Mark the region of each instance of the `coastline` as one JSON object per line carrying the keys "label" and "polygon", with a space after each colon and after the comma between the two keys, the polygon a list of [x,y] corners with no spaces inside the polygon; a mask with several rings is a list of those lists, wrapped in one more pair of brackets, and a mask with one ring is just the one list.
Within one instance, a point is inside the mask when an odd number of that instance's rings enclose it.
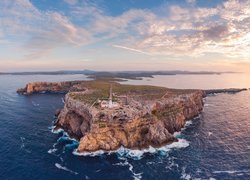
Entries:
{"label": "coastline", "polygon": [[[175,119],[172,124],[162,125],[163,120],[157,121],[153,120],[150,125],[146,125],[142,119],[135,120],[136,115],[132,118],[136,123],[133,128],[140,127],[140,132],[132,132],[140,136],[143,140],[150,129],[151,133],[153,133],[150,138],[157,137],[164,130],[165,135],[160,136],[167,138],[158,142],[158,140],[153,143],[150,143],[151,140],[146,140],[143,144],[127,145],[126,141],[130,141],[129,137],[124,137],[120,135],[112,137],[108,134],[116,133],[115,134],[123,133],[118,127],[124,127],[132,123],[129,121],[124,123],[106,122],[105,128],[100,127],[92,126],[94,125],[91,119],[85,122],[85,130],[81,133],[82,129],[79,129],[81,124],[77,125],[77,121],[81,122],[83,121],[76,118],[82,117],[84,119],[98,113],[98,108],[91,109],[89,105],[85,105],[69,97],[68,96],[73,93],[81,94],[83,91],[83,95],[93,91],[88,91],[90,85],[94,83],[98,85],[99,81],[75,81],[71,82],[55,83],[48,83],[44,82],[27,84],[25,88],[17,91],[19,93],[27,95],[30,95],[34,93],[59,93],[68,91],[69,92],[66,96],[65,105],[63,110],[57,112],[58,117],[54,125],[56,126],[53,131],[61,132],[60,128],[64,130],[69,136],[71,138],[78,141],[79,145],[76,154],[98,152],[99,150],[105,152],[114,152],[121,151],[120,147],[134,151],[143,150],[148,151],[152,151],[152,148],[159,149],[165,146],[168,146],[172,143],[178,142],[178,139],[172,135],[185,126],[183,125],[189,120],[199,115],[203,108],[203,98],[210,94],[225,93],[237,93],[248,89],[227,89],[205,90],[203,92],[198,90],[179,90],[163,89],[169,91],[174,94],[178,92],[181,93],[191,93],[190,96],[185,95],[181,101],[178,99],[183,96],[177,95],[175,100],[171,101],[172,95],[167,97],[167,101],[165,100],[161,102],[165,107],[164,102],[170,108],[172,105],[177,106],[176,101],[191,103],[188,108],[184,112],[187,114],[184,116],[178,113],[181,113],[176,111],[170,119]],[[128,87],[133,89],[141,86],[125,86],[118,83],[113,85],[120,87]],[[118,140],[119,144],[109,144],[110,140],[115,142]],[[161,87],[155,87],[155,91],[162,91]],[[131,142],[136,143],[139,141],[138,137]],[[67,116],[72,116],[70,121],[66,120]],[[156,101],[148,101],[152,102],[153,108],[155,102],[159,101],[157,98]],[[196,103],[201,104],[196,111]],[[160,105],[155,106],[159,106],[156,112],[161,111]],[[105,81],[104,85],[107,86],[110,82]],[[93,142],[98,141],[95,147],[93,146]],[[191,95],[193,92],[197,92],[197,95]],[[186,107],[180,104],[179,106],[185,109]],[[171,130],[170,126],[176,126],[175,128]],[[154,86],[145,86],[146,88],[151,88]],[[197,101],[191,98],[198,98]],[[145,135],[139,134],[145,132]],[[124,111],[132,111],[128,109]],[[178,121],[179,125],[175,125]],[[82,133],[86,133],[85,135],[81,135]],[[159,116],[164,119],[164,116]],[[155,117],[151,115],[150,118]],[[82,109],[79,107],[85,107]],[[102,143],[108,143],[106,145]],[[91,148],[89,148],[91,143]],[[119,139],[112,139],[117,138]]]}

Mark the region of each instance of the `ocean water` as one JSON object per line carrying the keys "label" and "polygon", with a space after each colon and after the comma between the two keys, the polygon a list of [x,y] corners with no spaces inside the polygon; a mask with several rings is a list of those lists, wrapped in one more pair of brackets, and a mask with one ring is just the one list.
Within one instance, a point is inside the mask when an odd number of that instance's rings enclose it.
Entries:
{"label": "ocean water", "polygon": [[[132,151],[122,148],[118,151],[109,154],[100,152],[83,156],[76,155],[73,150],[78,146],[78,142],[71,139],[63,132],[52,133],[51,131],[54,119],[54,113],[56,109],[63,107],[63,94],[38,94],[30,96],[23,96],[15,93],[16,89],[24,86],[27,82],[34,81],[53,81],[86,79],[86,77],[81,75],[49,76],[9,76],[0,76],[0,179],[120,179],[221,179],[250,179],[250,90],[236,94],[221,94],[209,96],[204,99],[205,103],[204,109],[198,118],[188,122],[181,132],[175,133],[179,142],[157,149],[151,148],[144,151]],[[179,78],[179,88],[183,88],[184,80],[186,84],[184,88],[193,88],[201,86],[203,84],[207,87],[215,88],[215,82],[220,81],[218,88],[227,87],[229,82],[223,76],[211,75],[206,82],[199,82],[204,76],[193,76],[189,87],[184,77]],[[249,87],[249,79],[245,78],[245,85],[241,79],[235,82],[235,87]],[[156,85],[176,87],[176,84],[165,83],[165,80],[161,80]],[[136,82],[142,84],[155,81],[151,79],[151,81],[145,80]]]}
{"label": "ocean water", "polygon": [[121,83],[128,84],[133,84],[154,85],[172,88],[189,89],[211,89],[232,88],[250,88],[250,73],[227,73],[229,74],[213,75],[172,75],[168,76],[164,75],[158,75],[153,77],[155,78],[144,78],[140,81],[136,80],[131,80]]}

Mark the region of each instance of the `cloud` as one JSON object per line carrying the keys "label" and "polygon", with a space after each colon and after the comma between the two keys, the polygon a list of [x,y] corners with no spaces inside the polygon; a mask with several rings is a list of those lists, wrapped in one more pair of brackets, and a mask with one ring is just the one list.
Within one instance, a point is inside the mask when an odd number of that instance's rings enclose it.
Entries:
{"label": "cloud", "polygon": [[228,36],[229,32],[228,27],[227,25],[216,25],[218,26],[214,26],[207,29],[203,31],[202,31],[204,38],[204,39],[216,41],[220,41],[224,36]]}
{"label": "cloud", "polygon": [[[2,33],[2,38],[10,36],[20,39],[23,48],[28,52],[29,58],[36,58],[44,56],[58,48],[63,47],[81,47],[91,43],[102,44],[100,43],[115,44],[113,47],[148,55],[155,55],[181,57],[185,56],[190,57],[198,57],[213,53],[226,57],[235,58],[250,59],[250,34],[249,36],[250,18],[250,1],[246,0],[234,0],[226,1],[216,7],[209,8],[194,6],[164,5],[156,10],[142,9],[131,9],[115,16],[109,14],[97,4],[89,1],[64,0],[65,4],[69,4],[69,12],[67,12],[67,16],[55,10],[51,11],[42,11],[38,9],[28,0],[2,0],[0,3],[1,8],[0,15],[0,37]],[[187,3],[194,4],[195,0],[187,0]]]}
{"label": "cloud", "polygon": [[136,23],[140,36],[133,36],[132,41],[124,45],[130,44],[130,47],[139,50],[143,50],[155,55],[188,56],[196,56],[194,57],[204,56],[209,53],[216,53],[228,58],[249,59],[250,57],[249,41],[250,41],[249,35],[250,19],[250,1],[239,1],[234,0],[230,1],[227,1],[222,4],[214,8],[186,7],[186,8],[175,5],[167,7],[170,13],[166,15],[157,16],[155,15],[152,21],[147,19],[142,23]]}
{"label": "cloud", "polygon": [[196,2],[196,0],[186,0],[187,3],[191,4],[195,4]]}
{"label": "cloud", "polygon": [[11,36],[17,38],[24,43],[20,47],[26,49],[28,57],[33,58],[38,58],[46,55],[56,48],[66,46],[68,45],[73,46],[79,46],[87,44],[91,41],[91,35],[85,28],[77,26],[70,21],[67,17],[57,12],[51,11],[41,11],[36,8],[30,1],[26,0],[22,0],[10,1],[4,0],[0,2],[2,9],[0,12],[0,21],[1,25],[0,30],[7,36]]}

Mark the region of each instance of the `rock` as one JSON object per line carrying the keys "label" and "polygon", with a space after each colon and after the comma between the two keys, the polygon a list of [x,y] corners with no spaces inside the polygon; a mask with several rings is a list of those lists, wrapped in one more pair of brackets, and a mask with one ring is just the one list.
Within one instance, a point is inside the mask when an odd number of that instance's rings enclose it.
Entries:
{"label": "rock", "polygon": [[238,93],[242,91],[246,91],[249,89],[245,88],[230,88],[228,89],[215,89],[205,90],[206,94],[210,94],[225,93]]}
{"label": "rock", "polygon": [[55,116],[58,117],[61,111],[61,109],[57,109],[55,113]]}
{"label": "rock", "polygon": [[70,91],[84,91],[85,89],[78,85],[84,81],[67,81],[65,82],[40,82],[28,83],[25,88],[21,88],[17,90],[17,93],[21,94],[30,95],[36,93],[49,93],[47,92],[54,93],[66,93]]}

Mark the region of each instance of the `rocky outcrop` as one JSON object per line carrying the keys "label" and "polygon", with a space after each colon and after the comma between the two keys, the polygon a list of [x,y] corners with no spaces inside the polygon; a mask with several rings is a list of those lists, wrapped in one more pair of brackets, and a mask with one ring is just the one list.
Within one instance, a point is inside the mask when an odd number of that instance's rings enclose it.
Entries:
{"label": "rocky outcrop", "polygon": [[205,90],[206,94],[211,94],[226,93],[238,93],[243,91],[247,91],[249,89],[245,88],[230,88],[228,89],[215,89]]}
{"label": "rocky outcrop", "polygon": [[66,93],[70,91],[75,91],[82,90],[84,89],[79,89],[78,86],[81,82],[82,81],[69,81],[65,82],[38,82],[28,83],[25,88],[21,88],[17,90],[17,93],[24,94],[28,95],[36,93],[44,93],[48,92],[53,93]]}
{"label": "rocky outcrop", "polygon": [[146,102],[138,101],[132,103],[134,107],[130,108],[131,104],[128,105],[121,108],[111,110],[99,109],[86,105],[84,102],[76,100],[72,97],[72,93],[67,95],[65,99],[65,106],[58,118],[56,125],[64,129],[72,136],[80,140],[80,143],[78,149],[79,152],[88,152],[100,150],[107,150],[105,151],[115,150],[122,146],[132,149],[141,149],[149,147],[149,146],[158,147],[162,145],[176,141],[173,133],[181,130],[187,120],[192,119],[200,113],[203,107],[203,103],[204,91],[194,91],[194,92],[186,94],[175,96],[171,98],[165,98],[155,101],[151,100]]}
{"label": "rocky outcrop", "polygon": [[65,130],[69,133],[69,135],[79,140],[82,137],[88,132],[90,131],[90,126],[92,122],[92,115],[87,106],[83,103],[72,98],[71,99],[68,93],[65,97],[65,104],[64,108],[59,113],[57,123],[56,121],[57,128],[61,128]]}

